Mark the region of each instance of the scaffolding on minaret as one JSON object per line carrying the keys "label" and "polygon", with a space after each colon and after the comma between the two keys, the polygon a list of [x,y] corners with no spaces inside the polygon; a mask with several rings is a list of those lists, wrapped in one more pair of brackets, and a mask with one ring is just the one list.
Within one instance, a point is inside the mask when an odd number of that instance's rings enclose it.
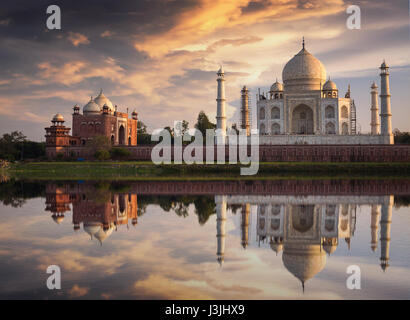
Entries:
{"label": "scaffolding on minaret", "polygon": [[240,129],[246,130],[248,136],[249,134],[250,136],[250,131],[252,127],[252,116],[251,99],[249,94],[249,90],[248,90],[245,85],[241,91],[241,101],[240,114],[239,125]]}
{"label": "scaffolding on minaret", "polygon": [[351,134],[355,135],[356,133],[357,135],[357,129],[356,125],[357,117],[356,112],[356,108],[354,100],[352,100],[351,105],[351,120],[350,118],[351,126]]}

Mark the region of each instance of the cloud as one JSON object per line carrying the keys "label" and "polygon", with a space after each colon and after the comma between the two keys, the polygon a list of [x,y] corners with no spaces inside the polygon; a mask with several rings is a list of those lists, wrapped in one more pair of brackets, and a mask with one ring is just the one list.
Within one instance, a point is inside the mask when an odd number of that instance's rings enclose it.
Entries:
{"label": "cloud", "polygon": [[111,31],[107,30],[105,30],[105,31],[100,34],[100,36],[103,38],[110,37],[115,34]]}
{"label": "cloud", "polygon": [[86,44],[90,44],[90,42],[86,36],[80,33],[68,32],[68,35],[67,40],[71,42],[75,47],[77,47],[81,44],[88,45]]}
{"label": "cloud", "polygon": [[72,298],[77,298],[82,297],[88,294],[89,290],[89,288],[85,287],[80,287],[79,285],[75,284],[68,292],[69,296]]}
{"label": "cloud", "polygon": [[9,26],[12,20],[9,18],[4,19],[0,20],[0,26]]}
{"label": "cloud", "polygon": [[[399,1],[388,2],[376,1],[362,3],[362,30],[346,30],[346,4],[341,0],[318,1],[266,0],[210,1],[206,0],[152,1],[147,3],[125,0],[120,4],[114,1],[107,1],[107,6],[84,0],[81,6],[64,0],[66,11],[73,13],[65,17],[64,24],[69,32],[65,33],[45,31],[31,1],[27,1],[25,10],[17,10],[12,6],[6,6],[1,19],[11,19],[6,29],[0,27],[0,39],[4,45],[0,55],[0,112],[3,116],[0,122],[2,134],[16,126],[25,128],[25,134],[34,139],[43,139],[44,133],[38,122],[59,111],[70,119],[72,104],[83,104],[101,88],[120,109],[135,108],[150,130],[159,126],[169,126],[176,119],[187,119],[192,127],[200,110],[204,110],[214,122],[216,90],[215,73],[221,63],[225,65],[228,115],[233,115],[239,107],[241,86],[246,85],[251,89],[251,99],[259,87],[264,91],[278,78],[280,82],[283,66],[300,49],[302,36],[305,36],[308,50],[322,61],[341,91],[356,78],[366,83],[377,80],[377,68],[384,57],[392,67],[392,88],[393,126],[405,131],[410,126],[404,121],[408,115],[406,104],[410,94],[405,88],[408,71],[404,68],[409,65],[408,16],[408,8]],[[365,90],[356,84],[351,88],[358,108],[359,122],[368,127],[369,122],[367,83]],[[254,109],[254,98],[250,103]]]}

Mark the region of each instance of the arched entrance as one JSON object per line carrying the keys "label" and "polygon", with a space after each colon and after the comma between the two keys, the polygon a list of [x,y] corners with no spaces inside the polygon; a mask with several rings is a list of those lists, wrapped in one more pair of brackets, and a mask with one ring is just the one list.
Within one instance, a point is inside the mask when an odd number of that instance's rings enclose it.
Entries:
{"label": "arched entrance", "polygon": [[125,143],[125,129],[123,125],[121,125],[119,129],[119,143],[120,145],[124,145]]}
{"label": "arched entrance", "polygon": [[313,111],[309,106],[302,104],[296,107],[293,111],[292,116],[292,133],[295,134],[313,134],[314,132],[313,113]]}
{"label": "arched entrance", "polygon": [[326,124],[326,134],[333,134],[337,133],[335,131],[335,125],[331,122],[330,122]]}
{"label": "arched entrance", "polygon": [[292,207],[292,215],[291,213],[292,225],[293,229],[299,231],[297,232],[303,233],[308,231],[313,227],[314,223],[314,205],[295,205],[293,206]]}

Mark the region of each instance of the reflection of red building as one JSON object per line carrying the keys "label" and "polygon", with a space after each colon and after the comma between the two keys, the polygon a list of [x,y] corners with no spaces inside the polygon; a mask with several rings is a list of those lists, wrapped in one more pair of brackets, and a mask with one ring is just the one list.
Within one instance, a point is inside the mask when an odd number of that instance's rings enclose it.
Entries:
{"label": "reflection of red building", "polygon": [[55,157],[59,154],[68,157],[88,157],[87,151],[84,147],[88,141],[92,140],[96,136],[105,136],[110,140],[112,145],[125,146],[137,146],[137,118],[138,114],[134,111],[130,120],[127,113],[118,112],[116,106],[114,107],[110,100],[101,92],[95,99],[91,98],[89,102],[83,107],[83,112],[81,115],[79,106],[75,105],[73,109],[74,110],[72,122],[72,136],[69,135],[70,128],[64,126],[64,119],[62,115],[56,114],[52,120],[52,126],[45,128],[46,132],[46,153],[49,158]]}
{"label": "reflection of red building", "polygon": [[88,185],[73,185],[67,184],[61,187],[54,184],[48,184],[46,187],[46,210],[53,212],[52,218],[60,224],[64,217],[64,212],[69,211],[71,202],[72,208],[74,230],[79,230],[82,222],[83,228],[92,238],[96,238],[101,242],[107,237],[120,225],[128,225],[130,221],[134,227],[137,223],[138,214],[137,211],[137,194],[115,194],[108,191],[104,191],[100,192],[94,188]]}

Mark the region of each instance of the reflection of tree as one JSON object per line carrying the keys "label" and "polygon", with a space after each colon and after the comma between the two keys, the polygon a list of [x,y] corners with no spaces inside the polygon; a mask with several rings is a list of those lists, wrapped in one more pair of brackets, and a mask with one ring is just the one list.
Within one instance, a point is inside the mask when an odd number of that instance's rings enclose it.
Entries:
{"label": "reflection of tree", "polygon": [[394,199],[394,204],[395,208],[406,207],[410,206],[410,195],[406,195],[402,196],[395,196]]}
{"label": "reflection of tree", "polygon": [[27,198],[28,199],[45,196],[45,184],[41,183],[26,182],[16,181],[12,179],[6,182],[0,183],[0,201],[5,205],[9,205],[13,207],[20,207],[25,204]]}
{"label": "reflection of tree", "polygon": [[172,211],[177,215],[181,217],[187,217],[189,213],[188,209],[191,204],[193,204],[195,208],[195,214],[197,214],[199,223],[202,225],[206,223],[209,218],[209,216],[215,213],[215,203],[213,197],[201,196],[166,196],[162,195],[158,196],[150,195],[139,195],[138,198],[138,215],[140,216],[145,213],[148,205],[156,205],[160,206],[163,211],[168,212]]}
{"label": "reflection of tree", "polygon": [[195,208],[195,212],[198,216],[198,220],[200,225],[204,225],[207,221],[211,215],[215,213],[215,206],[216,208],[215,202],[213,197],[212,197],[200,196],[202,197],[197,197],[197,198],[194,202]]}
{"label": "reflection of tree", "polygon": [[243,206],[244,205],[238,204],[231,204],[226,206],[228,207],[226,208],[230,209],[233,214],[236,214],[237,210],[241,210]]}

